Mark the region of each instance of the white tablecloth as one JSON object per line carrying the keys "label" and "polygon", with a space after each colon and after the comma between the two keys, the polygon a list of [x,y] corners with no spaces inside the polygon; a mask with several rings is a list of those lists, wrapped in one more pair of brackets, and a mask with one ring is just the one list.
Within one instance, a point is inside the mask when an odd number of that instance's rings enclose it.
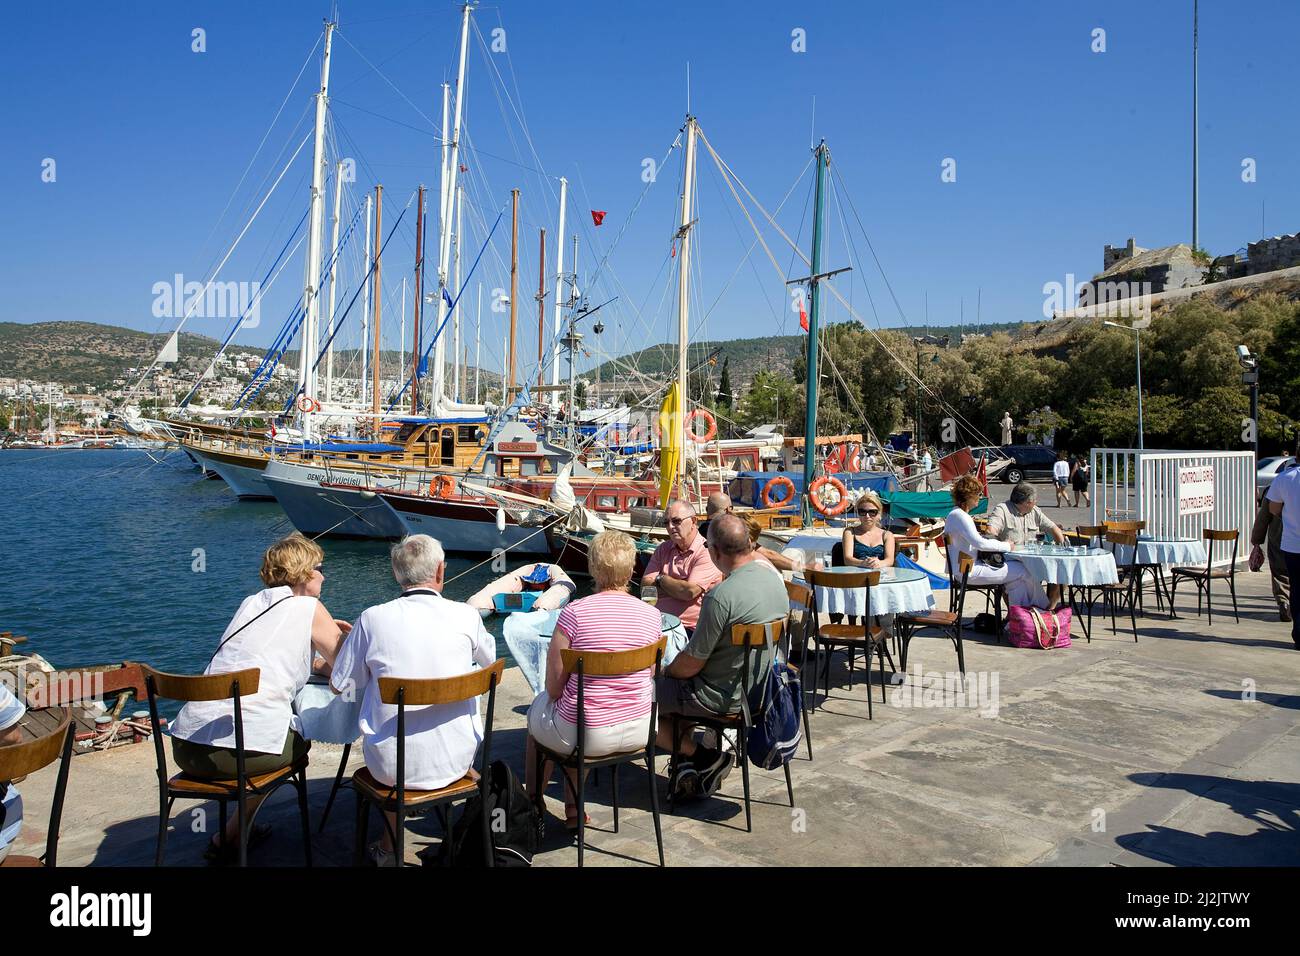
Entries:
{"label": "white tablecloth", "polygon": [[295,708],[302,726],[302,736],[308,740],[337,744],[347,744],[355,742],[360,736],[359,720],[361,705],[359,694],[356,700],[348,700],[342,695],[334,693],[327,684],[313,682],[304,686],[295,699]]}
{"label": "white tablecloth", "polygon": [[1118,583],[1118,576],[1115,558],[1108,552],[1102,549],[1090,549],[1087,554],[1075,555],[1040,553],[1034,550],[1018,550],[1005,553],[1005,559],[1019,562],[1029,569],[1036,580],[1063,585],[1097,585]]}
{"label": "white tablecloth", "polygon": [[[928,577],[921,571],[897,568],[882,569],[879,584],[870,588],[871,616],[910,613],[922,613],[933,609],[935,604]],[[863,616],[866,588],[844,589],[818,587],[816,597],[819,612]],[[825,569],[830,573],[860,573],[865,569],[845,567]],[[794,579],[806,584],[800,573]]]}
{"label": "white tablecloth", "polygon": [[[1176,540],[1139,537],[1137,548],[1137,562],[1141,564],[1153,564],[1204,567],[1207,560],[1207,555],[1202,541],[1191,539]],[[1117,563],[1123,565],[1132,562],[1132,548],[1121,545],[1115,545],[1115,555]]]}

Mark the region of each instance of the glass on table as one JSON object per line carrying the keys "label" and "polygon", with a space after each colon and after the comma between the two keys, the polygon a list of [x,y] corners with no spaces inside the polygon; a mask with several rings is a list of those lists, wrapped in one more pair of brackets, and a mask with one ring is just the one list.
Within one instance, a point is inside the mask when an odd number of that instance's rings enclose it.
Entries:
{"label": "glass on table", "polygon": [[653,605],[657,604],[657,587],[653,585],[642,585],[640,594],[641,600],[648,604]]}

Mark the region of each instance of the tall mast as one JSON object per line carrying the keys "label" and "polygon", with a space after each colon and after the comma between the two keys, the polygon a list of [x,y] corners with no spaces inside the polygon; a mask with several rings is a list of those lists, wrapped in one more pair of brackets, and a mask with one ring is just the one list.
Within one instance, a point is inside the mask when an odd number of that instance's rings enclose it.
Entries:
{"label": "tall mast", "polygon": [[400,324],[399,347],[399,359],[397,365],[399,377],[405,367],[405,350],[406,320],[405,311],[407,296],[407,277],[403,275],[402,282],[401,304],[399,310]]}
{"label": "tall mast", "polygon": [[336,282],[338,259],[338,251],[343,163],[337,163],[335,169],[334,199],[332,212],[331,251],[331,262],[329,276],[329,292],[327,316],[328,341],[327,350],[325,400],[330,403],[333,399],[334,357],[334,347],[333,343],[335,323],[336,295]]}
{"label": "tall mast", "polygon": [[478,289],[478,300],[476,316],[475,335],[474,391],[474,404],[478,404],[480,397],[481,339],[481,322],[482,288],[481,283]]}
{"label": "tall mast", "polygon": [[536,298],[538,303],[538,344],[537,359],[538,363],[537,382],[539,388],[545,384],[543,359],[544,355],[545,291],[545,282],[546,274],[545,270],[546,232],[544,228],[539,230],[539,284]]}
{"label": "tall mast", "polygon": [[[298,384],[305,396],[314,400],[317,387],[315,365],[319,339],[319,290],[324,218],[324,201],[325,151],[324,144],[332,37],[335,23],[326,20],[320,86],[315,96],[315,121],[313,145],[308,242],[306,255],[304,301],[305,315],[302,327]],[[304,441],[312,437],[311,412],[302,414],[301,425]]]}
{"label": "tall mast", "polygon": [[[448,286],[451,249],[451,230],[445,227],[449,215],[447,211],[456,191],[459,169],[460,128],[464,104],[469,26],[472,4],[467,2],[463,8],[460,51],[451,139],[447,153],[443,191],[444,225],[440,237],[435,333],[435,359],[432,401],[435,413],[444,396],[444,384],[445,340],[439,333],[446,315],[447,302],[445,293]],[[443,135],[445,140],[447,131],[444,125]]]}
{"label": "tall mast", "polygon": [[821,247],[824,206],[824,175],[829,163],[829,151],[823,139],[816,149],[816,178],[812,237],[811,274],[809,280],[809,330],[807,334],[806,408],[805,421],[803,486],[804,490],[801,508],[802,524],[805,528],[812,524],[812,515],[810,491],[813,480],[816,461],[816,415],[819,374],[818,361],[818,341],[820,310]]}
{"label": "tall mast", "polygon": [[505,398],[505,404],[512,400],[516,385],[516,346],[517,324],[518,262],[518,219],[520,190],[516,188],[511,191],[512,203],[512,233],[510,279],[510,310],[508,352],[508,386]]}
{"label": "tall mast", "polygon": [[452,394],[455,401],[460,402],[461,380],[459,358],[461,347],[461,309],[459,303],[461,288],[461,230],[463,197],[464,191],[463,186],[458,184],[456,194],[453,240],[455,244],[454,261],[454,285],[455,293],[452,299],[457,303],[452,315],[453,345],[452,355],[453,367],[453,381]]}
{"label": "tall mast", "polygon": [[1198,247],[1198,171],[1199,163],[1198,140],[1198,60],[1199,30],[1199,1],[1194,0],[1193,51],[1193,100],[1192,161],[1192,246],[1194,252]]}
{"label": "tall mast", "polygon": [[[373,275],[368,275],[365,280],[364,288],[365,292],[361,320],[361,356],[359,366],[359,385],[357,399],[359,404],[365,402],[369,362],[369,350],[368,346],[370,318],[373,288]],[[371,212],[372,196],[367,194],[364,218],[365,226],[364,269],[369,272],[372,255],[372,244],[371,231],[372,227]]]}
{"label": "tall mast", "polygon": [[[687,391],[688,379],[687,352],[688,339],[690,236],[692,220],[696,154],[697,122],[693,116],[688,115],[686,121],[685,165],[681,206],[681,224],[675,238],[681,243],[678,253],[678,303],[677,382],[681,403],[677,420],[673,426],[678,433],[678,446],[683,445],[684,417],[688,413],[689,400]],[[686,467],[685,452],[683,448],[677,459],[677,480],[684,483]]]}
{"label": "tall mast", "polygon": [[[560,373],[559,363],[560,341],[562,330],[562,314],[563,304],[562,290],[564,274],[564,258],[563,241],[567,196],[567,178],[561,177],[558,222],[558,228],[556,233],[557,251],[557,269],[555,279],[555,290],[553,308],[553,340],[551,362],[551,386],[558,386]],[[558,389],[551,392],[550,404],[553,410],[558,408],[560,401]]]}
{"label": "tall mast", "polygon": [[372,365],[371,396],[371,410],[373,418],[371,434],[377,434],[379,429],[380,399],[380,380],[381,362],[380,331],[382,288],[381,284],[382,218],[382,185],[375,185],[375,207],[373,275]]}
{"label": "tall mast", "polygon": [[421,184],[418,188],[417,209],[415,283],[413,329],[413,345],[411,375],[411,410],[414,415],[419,413],[419,362],[422,351],[422,323],[424,248],[425,187]]}

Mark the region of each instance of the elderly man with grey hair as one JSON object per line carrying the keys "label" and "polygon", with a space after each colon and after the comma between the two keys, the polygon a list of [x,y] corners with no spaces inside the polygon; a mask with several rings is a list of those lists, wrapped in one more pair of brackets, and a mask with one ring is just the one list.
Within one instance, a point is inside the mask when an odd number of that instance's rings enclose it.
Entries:
{"label": "elderly man with grey hair", "polygon": [[[336,659],[330,683],[335,693],[359,695],[361,702],[360,723],[366,767],[381,784],[396,784],[396,706],[381,703],[378,678],[389,676],[421,679],[455,677],[496,661],[495,640],[487,631],[477,610],[465,604],[442,597],[446,559],[441,543],[426,534],[405,537],[391,549],[392,571],[402,593],[396,599],[367,608],[356,621]],[[460,779],[469,772],[482,737],[482,724],[476,702],[409,708],[406,713],[405,786],[409,789],[434,790]],[[380,865],[396,865],[389,828],[385,828],[381,842],[370,847],[371,860]]]}
{"label": "elderly man with grey hair", "polygon": [[[989,538],[1010,542],[1018,546],[1037,543],[1040,536],[1049,536],[1057,544],[1066,544],[1066,537],[1059,527],[1037,505],[1037,492],[1033,485],[1026,481],[1022,481],[1015,485],[1007,501],[998,504],[989,515],[987,529]],[[1058,584],[1049,584],[1047,591],[1050,609],[1055,609],[1061,600],[1061,590]]]}

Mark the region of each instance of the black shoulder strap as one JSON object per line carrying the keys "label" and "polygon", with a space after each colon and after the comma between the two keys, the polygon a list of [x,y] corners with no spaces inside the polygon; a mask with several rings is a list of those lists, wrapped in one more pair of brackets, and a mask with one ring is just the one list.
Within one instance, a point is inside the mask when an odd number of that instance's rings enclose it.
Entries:
{"label": "black shoulder strap", "polygon": [[205,672],[211,665],[218,653],[228,642],[245,629],[263,616],[277,606],[295,595],[291,594],[276,601],[260,612],[221,641],[217,648],[213,653],[204,669]]}

